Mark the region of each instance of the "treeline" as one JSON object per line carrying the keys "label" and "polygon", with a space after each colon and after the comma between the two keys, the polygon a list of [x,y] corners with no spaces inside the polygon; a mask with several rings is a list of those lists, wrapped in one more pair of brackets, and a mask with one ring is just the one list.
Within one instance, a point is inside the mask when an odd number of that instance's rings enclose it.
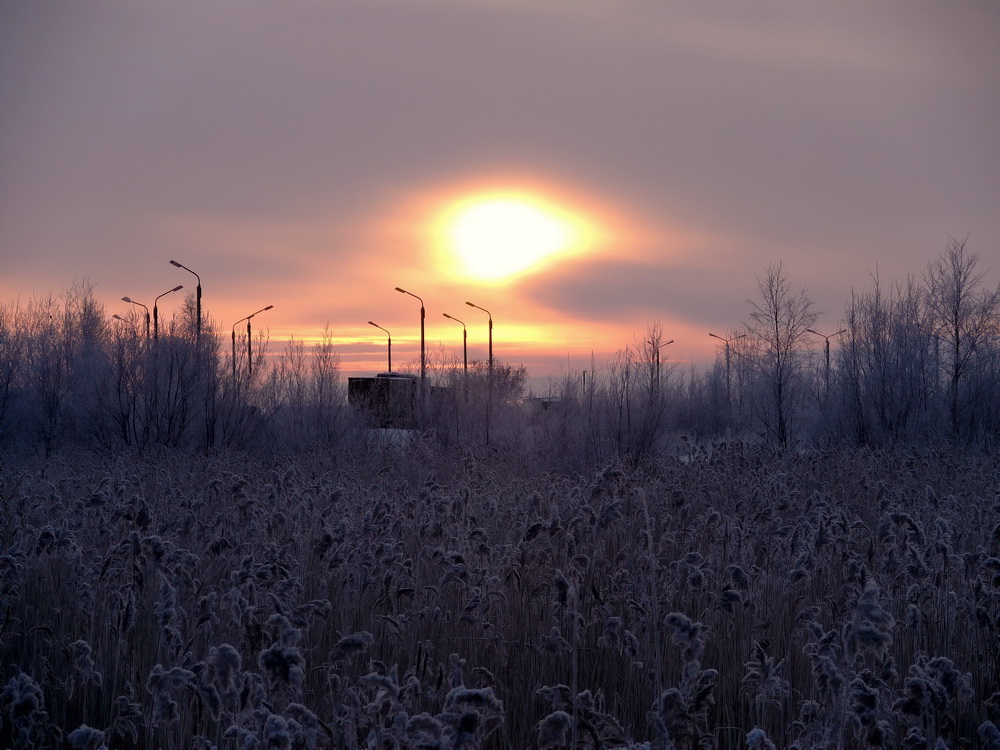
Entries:
{"label": "treeline", "polygon": [[669,448],[687,450],[716,441],[746,440],[770,443],[779,447],[831,445],[877,447],[946,444],[983,449],[996,446],[1000,437],[1000,284],[988,287],[978,254],[969,251],[964,241],[952,241],[921,275],[888,285],[874,275],[869,289],[851,292],[841,323],[834,330],[817,330],[818,313],[808,291],[795,288],[785,267],[769,266],[758,280],[756,294],[747,300],[749,312],[743,325],[718,336],[719,350],[713,367],[684,371],[666,360],[665,335],[658,325],[651,326],[641,341],[620,351],[614,362],[596,377],[568,377],[557,389],[562,401],[559,415],[544,422],[545,438],[539,441],[568,461],[585,456],[599,463],[619,456],[639,461]]}
{"label": "treeline", "polygon": [[337,356],[328,333],[306,358],[302,341],[290,341],[281,360],[273,366],[266,361],[267,336],[232,333],[232,348],[209,319],[198,326],[193,297],[187,299],[180,314],[151,337],[143,313],[108,317],[88,284],[81,284],[60,296],[0,307],[0,444],[11,450],[41,448],[46,454],[59,447],[76,446],[114,452],[124,450],[143,452],[159,448],[193,450],[249,447],[267,440],[290,448],[305,444],[328,445],[339,442],[347,426],[347,412]]}
{"label": "treeline", "polygon": [[[663,329],[654,323],[637,343],[621,349],[611,363],[555,381],[544,399],[525,397],[526,371],[500,363],[472,363],[467,374],[457,361],[434,363],[414,417],[426,442],[501,452],[567,469],[623,459],[636,463],[669,450],[718,441],[747,440],[780,446],[845,445],[918,445],[943,442],[980,447],[996,446],[1000,430],[1000,286],[988,287],[979,256],[953,240],[920,276],[887,285],[875,276],[869,289],[852,292],[838,329],[818,332],[816,306],[806,290],[795,288],[784,266],[769,266],[758,280],[744,324],[721,335],[714,365],[686,370],[669,361]],[[59,296],[0,305],[0,446],[7,450],[51,450],[64,446],[81,446],[106,451],[150,451],[161,447],[191,450],[242,448],[356,450],[385,437],[366,429],[372,415],[358,414],[348,405],[346,384],[329,330],[314,346],[293,338],[278,353],[268,353],[267,335],[220,331],[208,318],[199,327],[193,298],[151,338],[141,314],[108,316],[85,283]]]}
{"label": "treeline", "polygon": [[[82,447],[114,454],[123,451],[142,453],[164,449],[199,451],[239,449],[354,451],[414,437],[369,429],[385,421],[380,415],[358,411],[348,404],[347,387],[329,328],[312,346],[297,338],[284,342],[280,351],[272,355],[265,332],[222,331],[208,318],[198,323],[195,298],[189,296],[175,319],[150,328],[147,313],[108,316],[88,283],[75,285],[63,294],[0,306],[0,448],[11,452],[40,451],[46,455],[61,447]],[[439,364],[405,427],[436,435],[442,444],[512,445],[519,422],[509,414],[517,412],[526,377],[524,368],[475,362],[465,378],[451,364]]]}

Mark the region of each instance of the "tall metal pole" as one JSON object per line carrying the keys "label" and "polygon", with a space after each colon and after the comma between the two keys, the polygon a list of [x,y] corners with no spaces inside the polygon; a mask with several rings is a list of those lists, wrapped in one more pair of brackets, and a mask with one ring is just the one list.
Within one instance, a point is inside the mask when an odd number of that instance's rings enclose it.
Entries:
{"label": "tall metal pole", "polygon": [[145,332],[147,341],[150,337],[150,312],[147,306],[141,303],[135,301],[126,296],[121,298],[125,302],[139,306],[143,308],[145,312]]}
{"label": "tall metal pole", "polygon": [[727,402],[731,401],[731,383],[730,374],[731,370],[730,365],[731,361],[730,354],[730,345],[731,341],[745,337],[747,334],[742,334],[728,338],[724,338],[713,333],[709,333],[709,336],[716,338],[724,342],[725,346],[726,379],[727,391]]}
{"label": "tall metal pole", "polygon": [[157,296],[154,301],[153,311],[154,331],[154,340],[158,338],[158,311],[157,304],[159,299],[166,295],[183,289],[182,284],[175,287],[162,294]]}
{"label": "tall metal pole", "polygon": [[269,305],[248,316],[235,322],[232,328],[232,366],[234,383],[237,376],[236,359],[236,340],[235,329],[238,324],[247,321],[247,341],[248,364],[248,383],[252,370],[251,327],[250,320],[258,314],[273,308],[273,305]]}
{"label": "tall metal pole", "polygon": [[388,339],[388,371],[391,375],[392,371],[391,346],[391,335],[389,331],[381,326],[377,324],[372,321],[368,321],[368,324],[386,332]]}
{"label": "tall metal pole", "polygon": [[460,323],[463,328],[463,355],[464,371],[467,375],[468,369],[467,342],[467,328],[465,323],[461,320],[453,316],[443,312],[443,316]]}
{"label": "tall metal pole", "polygon": [[733,390],[732,381],[730,377],[731,367],[730,369],[729,348],[729,343],[727,340],[726,345],[726,401],[732,401],[733,397]]}
{"label": "tall metal pole", "polygon": [[421,386],[424,386],[426,379],[425,333],[425,309],[423,300],[418,296],[400,287],[394,288],[398,292],[406,294],[415,298],[421,303],[420,316],[421,359]]}
{"label": "tall metal pole", "polygon": [[941,364],[940,359],[940,337],[936,334],[932,334],[934,338],[935,358],[934,369],[934,392],[936,396],[939,389]]}
{"label": "tall metal pole", "polygon": [[196,325],[196,342],[200,342],[200,338],[202,323],[202,287],[199,275],[189,268],[174,260],[169,260],[170,264],[176,267],[180,268],[189,272],[196,276],[197,281],[196,296],[196,314],[197,318]]}
{"label": "tall metal pole", "polygon": [[829,394],[830,384],[830,338],[846,333],[846,329],[842,329],[828,336],[808,327],[807,331],[823,338],[824,340],[825,366],[825,374],[824,378],[825,384],[825,391]]}
{"label": "tall metal pole", "polygon": [[673,339],[657,346],[654,340],[650,339],[648,342],[653,348],[653,357],[654,371],[653,376],[654,386],[658,389],[660,380],[660,349],[675,342]]}
{"label": "tall metal pole", "polygon": [[494,359],[493,358],[493,342],[492,340],[493,324],[492,316],[490,312],[484,308],[471,302],[466,301],[466,304],[471,307],[487,312],[489,321],[489,330],[488,348],[489,355],[488,362],[489,374],[492,376]]}

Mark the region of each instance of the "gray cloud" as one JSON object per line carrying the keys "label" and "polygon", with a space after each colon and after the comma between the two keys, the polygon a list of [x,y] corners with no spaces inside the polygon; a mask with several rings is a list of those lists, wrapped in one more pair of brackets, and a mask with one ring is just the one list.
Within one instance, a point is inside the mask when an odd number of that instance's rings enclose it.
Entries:
{"label": "gray cloud", "polygon": [[[165,259],[176,256],[202,271],[219,303],[238,305],[240,297],[285,297],[285,309],[329,278],[329,296],[302,306],[302,325],[323,309],[354,317],[366,307],[358,286],[371,280],[353,273],[364,260],[400,268],[401,246],[380,244],[371,227],[408,196],[483,176],[508,175],[551,181],[622,209],[648,236],[615,259],[615,247],[595,259],[523,281],[511,294],[570,313],[624,321],[660,311],[719,328],[743,314],[757,274],[769,262],[783,261],[830,316],[838,315],[851,286],[864,286],[875,267],[892,280],[920,271],[952,235],[971,234],[970,246],[988,255],[1000,244],[1000,154],[995,147],[1000,111],[999,11],[989,6],[910,2],[905,11],[834,3],[725,3],[453,2],[443,0],[260,4],[74,3],[42,1],[0,4],[0,259],[4,297],[30,289],[48,292],[89,274],[113,301],[120,290],[155,289],[172,279]],[[704,240],[681,250],[664,239],[677,227]]]}

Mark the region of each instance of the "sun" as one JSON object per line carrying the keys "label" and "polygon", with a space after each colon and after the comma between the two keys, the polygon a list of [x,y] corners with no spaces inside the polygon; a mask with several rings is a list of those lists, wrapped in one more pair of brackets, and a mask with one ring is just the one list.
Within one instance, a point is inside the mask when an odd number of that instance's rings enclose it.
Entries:
{"label": "sun", "polygon": [[582,251],[586,244],[586,234],[582,221],[568,212],[538,197],[527,194],[498,192],[477,195],[454,203],[446,211],[441,223],[443,244],[451,262],[457,261],[459,276],[485,282],[502,282],[544,266],[557,258]]}

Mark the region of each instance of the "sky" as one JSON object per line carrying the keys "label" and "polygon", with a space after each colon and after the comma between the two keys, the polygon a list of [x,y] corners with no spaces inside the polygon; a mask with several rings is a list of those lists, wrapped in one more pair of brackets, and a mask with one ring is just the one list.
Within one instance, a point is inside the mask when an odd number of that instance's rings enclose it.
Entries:
{"label": "sky", "polygon": [[747,321],[758,278],[778,262],[815,299],[820,332],[836,330],[851,291],[919,275],[953,237],[966,238],[996,284],[1000,259],[1000,3],[981,1],[745,0],[172,0],[0,0],[0,301],[21,303],[89,282],[109,315],[129,313],[123,295],[146,304],[179,283],[186,289],[159,299],[160,314],[169,319],[196,279],[168,262],[173,258],[201,275],[205,309],[225,337],[238,319],[273,304],[251,322],[269,335],[273,354],[290,335],[312,341],[327,327],[347,375],[385,370],[386,336],[370,320],[391,332],[395,369],[419,357],[420,303],[397,286],[423,298],[427,349],[432,362],[462,359],[462,327],[443,313],[465,321],[470,359],[486,359],[487,315],[466,301],[491,311],[497,359],[526,366],[533,376],[560,376],[605,363],[657,323],[671,343],[661,356],[681,362],[711,362],[721,335]]}

